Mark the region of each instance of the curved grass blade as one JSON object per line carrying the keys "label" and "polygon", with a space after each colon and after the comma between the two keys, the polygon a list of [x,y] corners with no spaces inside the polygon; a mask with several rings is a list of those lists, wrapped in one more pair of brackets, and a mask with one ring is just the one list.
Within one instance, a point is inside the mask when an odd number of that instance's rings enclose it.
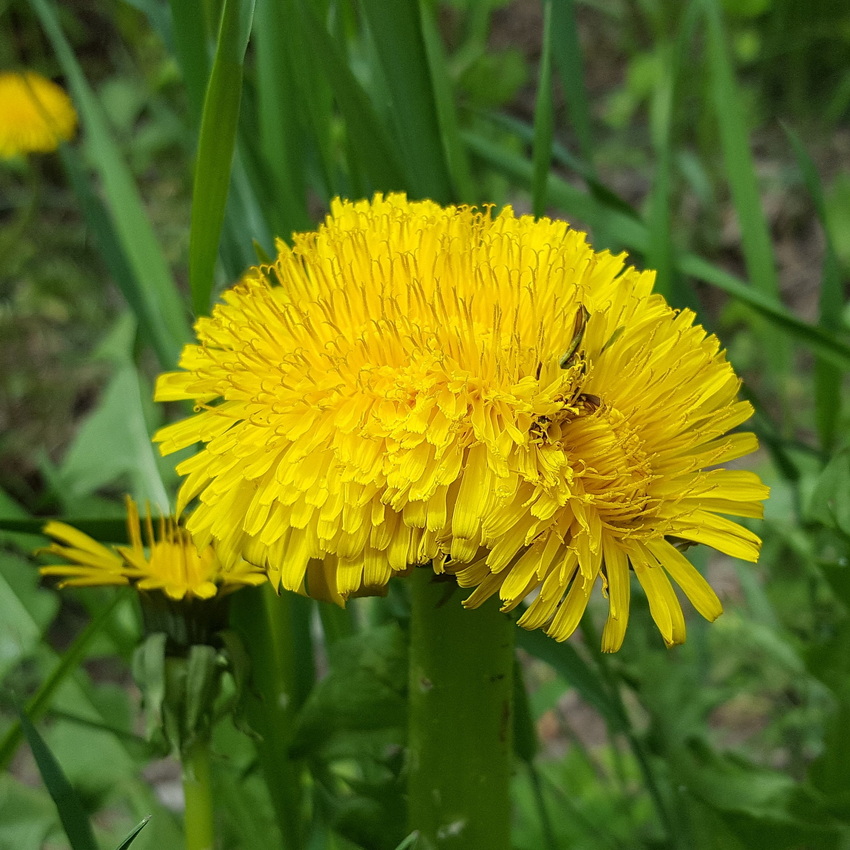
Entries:
{"label": "curved grass blade", "polygon": [[409,188],[417,197],[427,197],[439,203],[447,203],[452,199],[451,184],[445,159],[426,50],[421,29],[417,2],[387,2],[383,0],[362,0],[362,6],[371,31],[391,98],[392,113],[399,138]]}
{"label": "curved grass blade", "polygon": [[215,56],[205,96],[194,176],[189,255],[189,273],[193,308],[197,316],[205,314],[209,308],[214,279],[214,274],[230,182],[241,101],[244,58],[250,32],[254,6],[253,0],[225,0],[222,15]]}
{"label": "curved grass blade", "polygon": [[552,0],[545,0],[544,8],[542,53],[540,63],[537,95],[534,113],[534,128],[532,184],[531,186],[533,214],[538,218],[545,214],[547,198],[547,179],[551,164],[554,127],[552,81],[552,55],[553,49]]}
{"label": "curved grass blade", "polygon": [[70,843],[72,850],[98,850],[92,829],[87,816],[78,798],[57,761],[44,740],[33,725],[23,708],[19,708],[20,723],[31,749],[42,778],[48,791],[56,806],[62,825]]}
{"label": "curved grass blade", "polygon": [[133,272],[133,281],[138,290],[138,297],[144,304],[145,325],[163,335],[157,349],[169,365],[175,362],[182,346],[191,337],[184,307],[160,246],[145,212],[132,176],[111,137],[103,110],[88,82],[61,28],[54,5],[48,0],[30,0],[68,81],[85,130],[85,143],[89,152],[89,158],[102,182],[107,208],[128,263]]}

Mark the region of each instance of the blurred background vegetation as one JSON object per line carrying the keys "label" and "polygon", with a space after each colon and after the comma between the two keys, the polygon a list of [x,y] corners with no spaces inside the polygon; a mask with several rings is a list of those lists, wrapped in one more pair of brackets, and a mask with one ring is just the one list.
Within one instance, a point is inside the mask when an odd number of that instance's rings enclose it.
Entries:
{"label": "blurred background vegetation", "polygon": [[[81,136],[59,154],[0,164],[0,517],[12,531],[0,532],[0,667],[6,735],[0,746],[0,847],[64,847],[55,811],[12,727],[11,694],[36,699],[46,738],[111,847],[146,813],[155,816],[133,847],[179,847],[174,764],[152,752],[141,736],[128,660],[140,629],[133,607],[124,600],[72,664],[56,667],[87,621],[111,603],[109,592],[59,596],[38,583],[30,551],[42,542],[32,517],[55,515],[99,521],[120,515],[123,491],[165,509],[176,484],[172,463],[157,458],[147,437],[165,416],[150,402],[152,377],[172,365],[194,313],[207,312],[212,294],[274,248],[273,237],[314,226],[335,194],[357,198],[396,188],[443,202],[490,203],[560,217],[590,232],[594,247],[628,251],[635,265],[658,269],[658,287],[676,307],[690,306],[720,336],[758,411],[753,423],[763,447],[756,466],[772,489],[757,567],[702,552],[695,555],[725,603],[726,614],[712,627],[690,619],[687,645],[665,651],[640,603],[621,654],[599,656],[593,616],[577,639],[561,646],[537,632],[518,636],[528,696],[518,713],[515,848],[850,848],[850,468],[845,397],[850,341],[845,285],[850,266],[850,7],[838,0],[513,0],[457,0],[385,3],[376,0],[229,0],[221,30],[219,0],[0,1],[0,68],[32,68],[66,84],[81,115]],[[404,589],[393,587],[387,601],[360,600],[341,618],[323,611],[324,637],[308,604],[302,636],[316,654],[303,663],[304,692],[288,747],[307,768],[304,847],[393,848],[400,841],[404,712]],[[224,721],[216,732],[223,847],[271,847],[275,813],[257,773],[253,741]]]}

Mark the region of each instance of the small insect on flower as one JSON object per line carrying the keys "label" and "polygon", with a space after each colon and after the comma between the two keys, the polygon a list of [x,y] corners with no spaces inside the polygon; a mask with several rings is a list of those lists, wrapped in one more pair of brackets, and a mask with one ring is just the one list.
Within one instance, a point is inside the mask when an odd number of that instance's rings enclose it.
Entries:
{"label": "small insect on flower", "polygon": [[0,159],[8,159],[33,153],[46,153],[56,150],[61,142],[68,141],[73,137],[77,124],[77,115],[70,99],[61,87],[41,75],[31,71],[17,72],[0,72]]}
{"label": "small insect on flower", "polygon": [[267,579],[262,571],[243,561],[226,570],[212,547],[207,546],[199,551],[187,531],[172,516],[158,519],[156,533],[149,511],[144,520],[147,546],[143,543],[140,518],[135,502],[127,497],[127,528],[130,546],[105,546],[74,527],[58,521],[49,521],[42,532],[56,541],[41,551],[61,557],[65,563],[40,567],[41,575],[60,577],[59,587],[76,586],[133,585],[140,591],[160,593],[172,600],[209,599],[218,595],[226,595],[243,586],[261,584]]}
{"label": "small insect on flower", "polygon": [[473,607],[497,592],[509,611],[533,596],[519,622],[563,640],[574,631],[597,582],[610,601],[602,646],[611,652],[621,646],[628,619],[631,569],[647,594],[652,614],[668,645],[684,640],[684,619],[670,576],[709,620],[721,613],[719,599],[671,539],[704,543],[735,557],[756,561],[760,543],[756,535],[722,515],[760,517],[767,489],[753,473],[715,468],[756,449],[755,436],[728,432],[751,416],[750,404],[736,399],[739,382],[715,339],[694,323],[693,312],[672,310],[652,289],[655,274],[625,267],[625,256],[593,251],[582,234],[560,221],[466,207],[447,207],[394,194],[356,203],[336,199],[322,227],[279,245],[276,262],[252,269],[196,327],[198,344],[185,347],[178,371],[160,376],[155,397],[161,401],[192,399],[200,412],[156,434],[164,454],[201,442],[204,448],[177,468],[185,476],[178,507],[200,500],[186,525],[203,545],[214,540],[225,563],[244,558],[267,567],[274,584],[338,602],[358,593],[381,591],[391,576],[428,563],[475,590],[464,604]]}

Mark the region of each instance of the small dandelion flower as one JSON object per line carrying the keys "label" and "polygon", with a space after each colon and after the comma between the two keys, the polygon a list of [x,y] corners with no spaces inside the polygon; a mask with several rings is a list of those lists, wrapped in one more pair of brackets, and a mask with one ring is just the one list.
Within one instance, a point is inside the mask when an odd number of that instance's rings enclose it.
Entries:
{"label": "small dandelion flower", "polygon": [[474,606],[498,592],[507,611],[535,594],[519,622],[565,640],[575,629],[595,584],[601,583],[611,611],[602,641],[606,651],[620,647],[628,619],[630,569],[648,596],[653,617],[668,645],[684,640],[684,616],[669,578],[679,584],[701,614],[713,620],[721,611],[716,595],[680,551],[683,543],[704,543],[735,557],[756,561],[760,539],[725,516],[760,517],[767,490],[753,473],[713,468],[755,450],[754,435],[727,433],[752,415],[750,404],[736,399],[739,382],[714,337],[652,292],[654,274],[624,267],[625,256],[593,251],[583,235],[559,221],[438,204],[379,194],[370,202],[337,201],[317,232],[295,235],[293,248],[279,242],[276,262],[252,269],[196,327],[199,344],[185,347],[178,371],[160,376],[155,397],[161,401],[192,399],[198,414],[161,430],[156,437],[164,454],[201,442],[205,448],[177,468],[185,476],[178,507],[200,499],[187,525],[201,545],[214,541],[222,558],[266,565],[274,584],[336,601],[383,587],[392,575],[429,562],[474,591],[464,604]]}
{"label": "small dandelion flower", "polygon": [[61,87],[34,71],[20,72],[0,72],[0,159],[7,159],[32,153],[46,153],[56,150],[61,142],[70,140],[74,135],[77,124],[77,115],[70,99]]}
{"label": "small dandelion flower", "polygon": [[140,518],[136,504],[127,497],[127,526],[130,546],[107,547],[70,525],[56,521],[47,522],[43,533],[56,541],[41,551],[62,557],[66,563],[41,567],[41,575],[61,577],[59,587],[72,586],[133,585],[140,591],[158,592],[175,601],[197,599],[206,600],[219,595],[225,595],[243,586],[261,584],[267,579],[262,571],[244,561],[238,562],[232,569],[225,569],[211,546],[199,551],[186,530],[173,517],[159,518],[157,534],[149,512],[145,519],[147,547],[143,543]]}

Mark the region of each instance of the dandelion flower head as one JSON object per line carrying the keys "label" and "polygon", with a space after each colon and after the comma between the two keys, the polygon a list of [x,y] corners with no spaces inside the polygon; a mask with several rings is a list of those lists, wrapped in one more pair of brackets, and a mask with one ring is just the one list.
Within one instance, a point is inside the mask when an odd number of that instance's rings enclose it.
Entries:
{"label": "dandelion flower head", "polygon": [[185,476],[178,507],[200,498],[187,526],[202,545],[214,540],[222,558],[266,565],[275,584],[335,601],[383,587],[391,575],[428,562],[475,590],[464,604],[475,606],[497,592],[508,611],[533,595],[519,622],[564,640],[575,628],[598,582],[610,603],[603,647],[618,649],[628,620],[630,567],[647,593],[653,617],[669,645],[684,639],[683,613],[668,576],[678,583],[700,612],[712,620],[721,611],[717,597],[679,549],[680,541],[708,544],[729,555],[755,561],[759,538],[724,515],[759,517],[767,490],[753,473],[713,468],[757,448],[753,434],[727,434],[751,415],[750,404],[736,399],[739,382],[715,339],[694,323],[693,312],[672,310],[652,289],[655,274],[625,267],[625,256],[593,251],[582,234],[561,221],[465,207],[447,207],[394,194],[354,203],[337,199],[319,230],[295,236],[292,248],[281,242],[276,262],[252,269],[196,327],[198,344],[185,347],[178,371],[160,376],[155,397],[161,401],[192,399],[197,414],[165,428],[156,437],[164,454],[201,442],[205,447],[177,468]]}
{"label": "dandelion flower head", "polygon": [[107,547],[70,525],[55,521],[48,522],[42,532],[55,541],[43,551],[61,557],[65,563],[40,568],[41,574],[61,577],[60,587],[73,586],[134,585],[138,590],[160,592],[171,600],[206,599],[229,593],[246,585],[260,585],[267,579],[261,570],[243,561],[226,570],[211,546],[199,550],[185,529],[172,517],[159,518],[156,534],[149,511],[144,522],[148,547],[143,544],[140,516],[136,504],[128,496],[127,503],[127,527],[130,546]]}
{"label": "dandelion flower head", "polygon": [[46,153],[56,150],[61,142],[70,140],[74,135],[77,124],[77,115],[70,99],[60,86],[33,71],[21,72],[0,72],[0,159],[35,153]]}

